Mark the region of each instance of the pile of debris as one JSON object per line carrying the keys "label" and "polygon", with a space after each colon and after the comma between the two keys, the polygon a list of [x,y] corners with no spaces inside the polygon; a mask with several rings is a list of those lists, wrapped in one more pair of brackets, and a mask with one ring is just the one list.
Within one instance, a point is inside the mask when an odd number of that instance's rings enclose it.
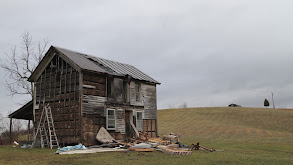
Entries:
{"label": "pile of debris", "polygon": [[74,146],[69,146],[58,149],[56,153],[61,154],[65,154],[88,153],[106,152],[115,151],[127,151],[146,152],[161,151],[168,154],[173,155],[191,155],[193,150],[198,150],[203,149],[201,150],[215,151],[201,146],[197,142],[197,145],[192,144],[190,147],[180,143],[180,139],[181,135],[180,134],[172,133],[161,138],[157,137],[158,138],[148,138],[147,134],[139,134],[138,138],[133,138],[128,143],[120,141],[116,141],[109,133],[104,127],[101,127],[96,137],[97,140],[103,144],[87,147],[86,147],[81,144]]}

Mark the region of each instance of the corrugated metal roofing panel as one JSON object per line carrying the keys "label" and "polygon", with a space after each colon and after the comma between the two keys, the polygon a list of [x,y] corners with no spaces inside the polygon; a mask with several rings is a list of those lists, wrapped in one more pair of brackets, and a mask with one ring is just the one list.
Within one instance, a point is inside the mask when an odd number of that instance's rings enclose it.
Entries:
{"label": "corrugated metal roofing panel", "polygon": [[95,62],[90,60],[84,56],[84,54],[77,52],[62,48],[61,48],[54,46],[54,48],[55,48],[59,51],[74,63],[82,69],[94,71],[102,73],[104,73],[116,75],[123,76],[120,74],[116,74],[110,69],[106,67],[100,66],[102,65],[97,65]]}
{"label": "corrugated metal roofing panel", "polygon": [[109,74],[114,75],[125,75],[123,76],[129,75],[135,79],[142,80],[150,82],[159,84],[159,82],[158,82],[149,76],[138,69],[131,65],[126,64],[109,60],[81,53],[62,48],[56,47],[55,48],[65,55],[76,64],[81,68],[84,69],[100,72]]}
{"label": "corrugated metal roofing panel", "polygon": [[105,66],[110,68],[116,72],[117,73],[123,74],[125,75],[129,75],[133,77],[135,79],[147,81],[155,83],[160,83],[158,82],[149,76],[138,69],[131,65],[122,63],[109,60],[93,56],[86,55],[90,58]]}

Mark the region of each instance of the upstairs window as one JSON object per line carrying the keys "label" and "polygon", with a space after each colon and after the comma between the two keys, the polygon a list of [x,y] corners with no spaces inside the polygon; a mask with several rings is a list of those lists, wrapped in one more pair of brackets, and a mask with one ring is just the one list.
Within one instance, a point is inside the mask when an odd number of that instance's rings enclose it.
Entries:
{"label": "upstairs window", "polygon": [[108,97],[112,96],[112,83],[113,79],[109,78],[107,78],[107,95]]}
{"label": "upstairs window", "polygon": [[136,101],[140,101],[140,84],[136,83],[135,84],[135,91],[136,97]]}
{"label": "upstairs window", "polygon": [[114,78],[114,96],[115,98],[120,100],[122,101],[123,86],[123,80],[118,78]]}
{"label": "upstairs window", "polygon": [[107,130],[115,130],[115,109],[107,109],[107,114],[106,118],[107,116],[107,121],[106,126],[107,124],[106,128],[107,126]]}
{"label": "upstairs window", "polygon": [[143,131],[143,123],[142,112],[136,112],[136,127],[138,131]]}

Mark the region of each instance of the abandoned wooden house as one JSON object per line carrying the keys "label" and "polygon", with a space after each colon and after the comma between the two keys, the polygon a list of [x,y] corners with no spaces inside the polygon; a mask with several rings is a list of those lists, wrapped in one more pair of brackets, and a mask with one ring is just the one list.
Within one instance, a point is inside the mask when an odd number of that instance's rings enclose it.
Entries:
{"label": "abandoned wooden house", "polygon": [[59,144],[65,144],[82,143],[86,145],[91,145],[96,144],[95,136],[101,127],[106,128],[111,135],[116,139],[124,140],[134,136],[134,129],[143,132],[147,132],[149,137],[154,137],[158,135],[157,118],[157,108],[156,85],[160,83],[136,68],[130,65],[112,61],[57,47],[52,45],[29,79],[29,81],[34,83],[34,99],[24,107],[9,115],[10,118],[21,118],[34,121],[35,130],[38,124],[42,110],[45,105],[49,104],[51,108],[56,132],[58,138]]}

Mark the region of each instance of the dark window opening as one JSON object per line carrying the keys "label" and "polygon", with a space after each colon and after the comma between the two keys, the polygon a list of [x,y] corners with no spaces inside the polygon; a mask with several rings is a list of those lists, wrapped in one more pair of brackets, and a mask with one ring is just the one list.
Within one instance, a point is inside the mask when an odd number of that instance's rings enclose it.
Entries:
{"label": "dark window opening", "polygon": [[108,97],[112,96],[112,81],[114,81],[110,78],[108,78],[107,81],[107,95]]}
{"label": "dark window opening", "polygon": [[127,100],[127,95],[128,93],[127,86],[128,88],[127,83],[126,81],[123,81],[123,95],[122,93],[123,97],[123,102],[125,102],[126,104]]}

